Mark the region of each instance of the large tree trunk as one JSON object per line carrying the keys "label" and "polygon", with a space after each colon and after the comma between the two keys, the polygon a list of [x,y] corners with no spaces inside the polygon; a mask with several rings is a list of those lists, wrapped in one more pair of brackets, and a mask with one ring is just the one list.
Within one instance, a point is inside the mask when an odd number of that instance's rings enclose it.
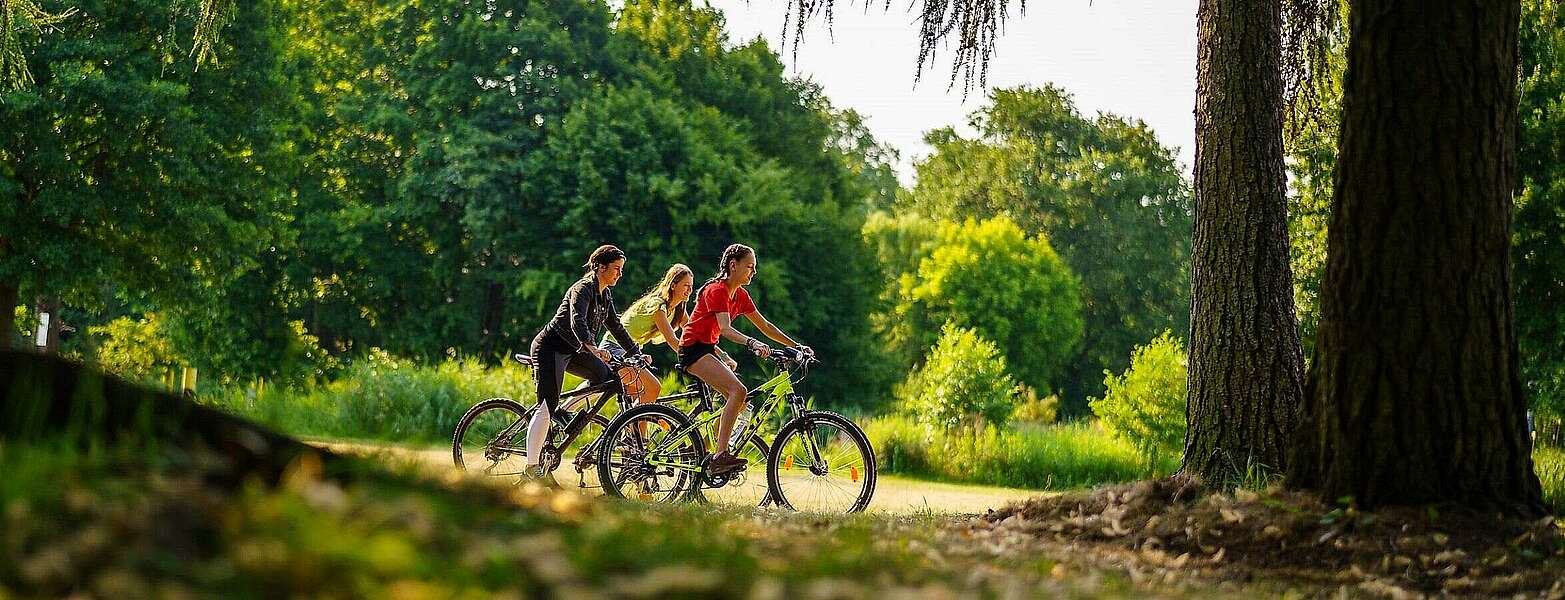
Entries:
{"label": "large tree trunk", "polygon": [[1277,0],[1254,2],[1240,0],[1202,0],[1199,8],[1195,198],[1187,430],[1182,472],[1214,482],[1231,481],[1237,472],[1256,467],[1274,471],[1282,469],[1301,402],[1303,369],[1289,262],[1282,135],[1281,10]]}
{"label": "large tree trunk", "polygon": [[15,326],[15,309],[18,296],[18,287],[9,282],[0,282],[0,351],[9,350],[16,335]]}
{"label": "large tree trunk", "polygon": [[1484,3],[1432,3],[1409,0],[1356,0],[1351,15],[1342,127],[1316,358],[1309,374],[1300,447],[1290,471],[1290,483],[1333,499],[1350,496],[1363,506],[1452,502],[1524,515],[1542,514],[1543,506],[1526,433],[1524,391],[1519,378],[1508,245],[1515,167],[1518,0]]}

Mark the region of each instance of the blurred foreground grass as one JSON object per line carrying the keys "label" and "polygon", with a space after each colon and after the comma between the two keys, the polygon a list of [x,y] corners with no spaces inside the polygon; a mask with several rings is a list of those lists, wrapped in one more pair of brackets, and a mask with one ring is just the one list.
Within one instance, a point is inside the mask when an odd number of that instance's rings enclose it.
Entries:
{"label": "blurred foreground grass", "polygon": [[849,517],[722,510],[700,505],[649,507],[607,502],[539,488],[496,487],[454,479],[439,481],[350,459],[323,464],[309,455],[296,460],[275,488],[253,481],[236,487],[212,484],[211,472],[224,469],[221,458],[173,446],[80,448],[76,443],[0,444],[0,548],[0,597],[275,597],[279,596],[428,598],[551,597],[862,597],[872,594],[912,597],[1116,596],[1133,592],[1123,577],[1094,573],[1084,577],[1062,577],[1054,562],[1031,553],[1001,558],[963,545],[944,530],[951,517],[929,513],[907,517]]}

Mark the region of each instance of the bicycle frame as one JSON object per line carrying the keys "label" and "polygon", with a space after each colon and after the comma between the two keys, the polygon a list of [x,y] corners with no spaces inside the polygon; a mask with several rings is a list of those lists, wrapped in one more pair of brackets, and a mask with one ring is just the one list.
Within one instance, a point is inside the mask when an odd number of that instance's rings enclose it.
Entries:
{"label": "bicycle frame", "polygon": [[[609,381],[564,393],[560,395],[557,407],[564,407],[572,400],[591,394],[602,393],[597,401],[587,409],[578,412],[572,421],[562,426],[563,438],[558,445],[551,444],[549,440],[545,439],[545,451],[553,451],[558,456],[561,451],[569,446],[585,427],[586,422],[594,415],[598,414],[611,397],[621,399],[622,409],[626,403],[626,395],[622,381],[616,376]],[[499,448],[509,451],[518,450],[511,446],[512,438],[526,422],[519,419],[496,436],[495,440],[505,440],[505,445]]]}
{"label": "bicycle frame", "polygon": [[[715,411],[710,399],[710,388],[698,381],[696,390],[661,397],[657,399],[658,404],[698,397],[703,401],[690,411],[690,423],[667,436],[647,454],[646,460],[649,465],[693,472],[701,472],[702,465],[689,465],[666,459],[662,455],[676,442],[691,431],[705,426],[721,416],[721,412]],[[749,391],[746,396],[746,402],[763,395],[767,396],[753,414],[751,423],[758,423],[770,418],[786,402],[796,417],[802,414],[808,408],[805,400],[794,393],[792,372],[784,370],[763,384]],[[749,427],[733,445],[742,448],[755,434],[759,427]]]}

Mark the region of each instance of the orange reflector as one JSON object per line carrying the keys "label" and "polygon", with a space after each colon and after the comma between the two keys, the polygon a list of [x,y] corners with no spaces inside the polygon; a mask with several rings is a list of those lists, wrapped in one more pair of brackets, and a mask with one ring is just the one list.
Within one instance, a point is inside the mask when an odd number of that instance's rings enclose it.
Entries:
{"label": "orange reflector", "polygon": [[858,472],[856,467],[850,467],[850,473],[851,481],[856,482],[858,481]]}
{"label": "orange reflector", "polygon": [[786,470],[791,470],[793,462],[793,456],[789,456],[785,459],[784,468]]}

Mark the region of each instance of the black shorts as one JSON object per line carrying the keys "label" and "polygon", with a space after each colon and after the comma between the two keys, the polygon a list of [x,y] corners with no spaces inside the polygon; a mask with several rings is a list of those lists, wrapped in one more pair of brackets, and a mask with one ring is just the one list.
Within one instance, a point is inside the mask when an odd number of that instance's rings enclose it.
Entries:
{"label": "black shorts", "polygon": [[717,344],[694,343],[682,347],[679,353],[679,359],[682,366],[687,370],[691,367],[704,356],[715,354],[717,353]]}

